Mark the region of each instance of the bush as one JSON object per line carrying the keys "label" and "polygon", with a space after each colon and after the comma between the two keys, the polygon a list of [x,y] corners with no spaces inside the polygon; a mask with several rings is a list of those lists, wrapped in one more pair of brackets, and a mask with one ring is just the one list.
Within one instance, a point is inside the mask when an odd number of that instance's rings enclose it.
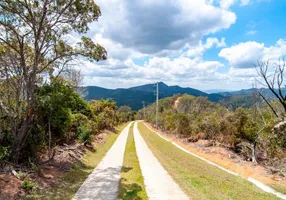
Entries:
{"label": "bush", "polygon": [[220,122],[217,116],[216,117],[216,113],[213,113],[209,115],[204,117],[202,121],[200,123],[200,127],[203,133],[204,132],[206,134],[205,137],[207,139],[213,139],[219,134],[220,126]]}
{"label": "bush", "polygon": [[188,117],[188,115],[184,114],[177,114],[176,117],[176,132],[179,134],[186,135],[190,134],[190,123]]}
{"label": "bush", "polygon": [[93,112],[94,116],[95,116],[95,120],[98,125],[98,130],[109,129],[111,129],[118,124],[118,117],[116,112],[117,108],[116,104],[114,101],[104,100],[98,100],[100,101],[95,101],[91,102],[90,107]]}
{"label": "bush", "polygon": [[35,183],[33,183],[27,180],[25,180],[22,184],[22,188],[28,191],[30,191],[36,186]]}
{"label": "bush", "polygon": [[72,117],[72,123],[76,125],[76,127],[78,127],[84,124],[88,123],[89,119],[88,121],[88,117],[83,114],[79,113],[75,113],[77,114],[73,114]]}
{"label": "bush", "polygon": [[91,142],[93,138],[91,133],[91,129],[89,127],[85,126],[80,126],[79,129],[79,133],[78,138],[81,143],[87,142]]}
{"label": "bush", "polygon": [[5,158],[9,157],[10,153],[10,151],[9,147],[1,147],[0,145],[0,160],[4,160]]}
{"label": "bush", "polygon": [[175,131],[176,127],[175,120],[175,114],[171,113],[169,113],[165,115],[164,120],[164,129],[171,132]]}

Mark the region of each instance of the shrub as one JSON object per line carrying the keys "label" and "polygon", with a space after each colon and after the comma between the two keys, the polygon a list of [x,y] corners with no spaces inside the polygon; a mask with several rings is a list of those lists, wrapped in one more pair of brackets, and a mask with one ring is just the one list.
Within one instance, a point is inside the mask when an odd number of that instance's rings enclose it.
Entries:
{"label": "shrub", "polygon": [[9,147],[6,147],[0,146],[0,160],[2,160],[6,158],[7,157],[9,157],[10,153]]}
{"label": "shrub", "polygon": [[111,129],[118,124],[118,118],[116,113],[117,107],[115,102],[107,100],[98,100],[100,101],[95,101],[91,102],[90,107],[91,108],[96,119],[96,123],[98,123],[98,129],[100,130],[107,129]]}
{"label": "shrub", "polygon": [[203,133],[204,132],[206,134],[205,137],[207,139],[213,139],[219,134],[220,126],[220,122],[215,113],[211,113],[213,114],[204,117],[200,124],[200,127]]}
{"label": "shrub", "polygon": [[86,142],[90,142],[92,141],[92,137],[91,130],[89,127],[85,126],[80,126],[79,129],[79,133],[78,137],[79,141],[83,143]]}
{"label": "shrub", "polygon": [[22,188],[28,191],[30,191],[35,187],[35,183],[30,182],[29,180],[25,180],[22,184]]}
{"label": "shrub", "polygon": [[75,123],[77,127],[78,127],[84,124],[88,123],[89,119],[88,121],[88,117],[80,113],[75,113],[77,114],[73,114],[72,117],[72,122],[74,125]]}
{"label": "shrub", "polygon": [[177,114],[176,117],[176,131],[178,134],[187,135],[190,133],[190,123],[188,117],[188,115],[184,114]]}
{"label": "shrub", "polygon": [[175,131],[176,127],[175,120],[175,114],[171,113],[168,113],[164,118],[164,129],[171,132]]}

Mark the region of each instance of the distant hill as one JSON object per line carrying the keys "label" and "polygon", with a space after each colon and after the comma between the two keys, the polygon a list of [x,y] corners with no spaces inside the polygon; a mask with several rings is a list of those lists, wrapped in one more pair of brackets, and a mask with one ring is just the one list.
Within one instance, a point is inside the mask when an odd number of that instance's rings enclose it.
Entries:
{"label": "distant hill", "polygon": [[[222,103],[231,107],[234,109],[240,107],[244,107],[248,108],[252,106],[254,102],[253,99],[253,94],[254,90],[253,88],[251,89],[243,89],[238,91],[228,92],[224,92],[218,93],[223,96],[224,96],[224,98],[221,103]],[[263,95],[264,97],[270,101],[276,99],[276,98],[272,92],[268,89],[264,88],[260,88],[259,90]],[[255,101],[259,102],[264,103],[264,100],[261,98],[259,98]],[[286,88],[283,88],[282,91],[283,95],[286,95]]]}
{"label": "distant hill", "polygon": [[[250,89],[243,89],[238,91],[226,92],[220,92],[219,94],[224,96],[228,96],[245,95],[251,95],[253,94],[253,90],[255,89],[252,88]],[[259,89],[262,94],[269,98],[274,98],[274,96],[272,92],[268,89],[264,88],[261,88]],[[282,91],[285,96],[286,93],[286,88],[283,88]]]}
{"label": "distant hill", "polygon": [[[142,108],[142,101],[144,101],[146,106],[151,103],[155,102],[155,97],[154,93],[155,89],[154,84],[148,84],[124,89],[121,88],[117,89],[108,89],[100,87],[94,86],[88,86],[86,87],[88,94],[85,99],[89,100],[110,99],[116,101],[118,106],[126,105],[131,107],[134,110],[138,110]],[[208,97],[209,100],[215,102],[219,102],[234,109],[241,106],[248,108],[253,105],[253,89],[245,89],[237,91],[225,92],[213,93],[209,94],[193,88],[184,87],[176,86],[169,86],[162,82],[159,82],[159,99],[175,95],[176,94],[187,94],[191,95],[196,96]],[[265,96],[269,99],[274,99],[274,96],[269,89],[262,88],[260,89]],[[284,89],[282,93],[286,94],[286,89]],[[263,101],[260,99],[261,103]]]}
{"label": "distant hill", "polygon": [[204,90],[203,92],[210,94],[216,93],[229,92],[233,92],[231,90],[219,89],[210,89],[208,90]]}
{"label": "distant hill", "polygon": [[[86,97],[87,100],[97,99],[108,99],[115,100],[119,106],[126,105],[130,106],[134,110],[138,110],[142,108],[142,101],[145,101],[145,105],[151,104],[155,101],[155,97],[154,93],[155,89],[154,84],[149,84],[125,89],[108,89],[95,86],[88,86],[86,87],[88,94]],[[159,99],[175,95],[176,94],[189,94],[195,96],[202,96],[207,97],[211,101],[217,102],[224,98],[224,96],[220,94],[208,94],[199,90],[191,88],[185,88],[178,86],[169,86],[162,82],[159,82]]]}

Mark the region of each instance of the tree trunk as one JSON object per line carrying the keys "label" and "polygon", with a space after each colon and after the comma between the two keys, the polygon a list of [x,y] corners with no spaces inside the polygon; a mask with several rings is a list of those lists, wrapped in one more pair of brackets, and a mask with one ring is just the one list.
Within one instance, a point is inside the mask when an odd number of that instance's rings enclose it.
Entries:
{"label": "tree trunk", "polygon": [[18,163],[20,159],[22,149],[25,147],[28,136],[32,128],[32,113],[33,109],[32,108],[27,111],[27,114],[25,119],[21,125],[20,129],[17,129],[17,131],[15,135],[14,136],[13,145],[12,143],[11,159],[14,163]]}
{"label": "tree trunk", "polygon": [[256,157],[255,153],[256,155],[256,140],[252,146],[252,161],[253,163],[257,163]]}
{"label": "tree trunk", "polygon": [[50,123],[51,120],[51,116],[49,119],[48,126],[49,131],[48,129],[49,134],[48,132],[49,136],[49,149],[48,156],[50,161],[51,157],[51,121]]}

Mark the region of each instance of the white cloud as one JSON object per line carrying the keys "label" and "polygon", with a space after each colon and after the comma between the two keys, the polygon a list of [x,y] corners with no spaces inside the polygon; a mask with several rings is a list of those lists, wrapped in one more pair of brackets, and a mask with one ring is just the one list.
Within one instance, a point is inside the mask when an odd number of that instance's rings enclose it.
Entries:
{"label": "white cloud", "polygon": [[[152,83],[156,81],[162,81],[170,85],[177,85],[202,89],[218,88],[225,89],[231,88],[232,90],[251,87],[253,81],[253,77],[257,76],[255,69],[242,69],[232,68],[226,73],[220,73],[216,71],[225,65],[217,61],[204,61],[199,57],[192,59],[184,57],[173,59],[165,57],[152,57],[142,66],[138,66],[130,59],[123,61],[125,62],[117,61],[112,61],[104,64],[90,63],[85,63],[85,69],[84,73],[86,76],[84,80],[84,85],[95,85],[110,88],[130,87],[145,84]],[[119,69],[117,69],[120,65],[125,66]]]}
{"label": "white cloud", "polygon": [[248,35],[254,35],[258,32],[254,30],[251,30],[246,33]]}
{"label": "white cloud", "polygon": [[241,6],[245,6],[251,3],[251,0],[240,0],[240,4]]}
{"label": "white cloud", "polygon": [[260,60],[267,60],[269,59],[276,60],[280,58],[285,55],[286,55],[286,41],[282,39],[279,39],[274,46],[265,47],[264,43],[259,43],[252,41],[246,42],[244,43],[240,43],[231,47],[222,49],[219,54],[220,57],[224,58],[229,61],[230,66],[234,68],[253,68],[255,63]]}
{"label": "white cloud", "polygon": [[[241,43],[232,47],[226,48],[225,38],[215,38],[214,34],[228,28],[237,21],[235,13],[230,10],[231,6],[235,4],[246,5],[253,1],[237,0],[223,0],[218,3],[219,0],[110,0],[97,0],[97,4],[100,6],[102,13],[98,23],[93,23],[89,35],[95,42],[100,44],[106,48],[108,53],[108,60],[97,63],[90,63],[85,60],[80,68],[85,76],[84,85],[96,85],[110,88],[127,87],[159,81],[163,81],[169,84],[177,84],[201,89],[208,88],[214,88],[243,87],[249,83],[250,75],[254,75],[249,69],[239,69],[244,67],[260,56],[266,55],[267,50],[273,57],[273,52],[278,53],[284,45],[282,40],[275,46],[266,48],[263,43],[251,42],[246,44]],[[231,69],[227,72],[228,66],[224,66],[221,62],[213,60],[205,61],[203,55],[207,50],[213,48],[225,48],[221,51],[220,56],[226,59],[231,63]],[[141,58],[140,62],[146,62],[143,64],[135,64],[137,58]],[[217,72],[220,68],[224,68],[225,73]]]}
{"label": "white cloud", "polygon": [[94,41],[100,44],[106,49],[108,53],[108,57],[111,58],[123,60],[129,58],[138,58],[146,56],[146,54],[143,54],[131,48],[124,47],[121,43],[116,42],[106,38],[103,38],[102,34],[95,34],[95,35],[93,38]]}
{"label": "white cloud", "polygon": [[278,40],[274,46],[271,46],[264,49],[264,58],[262,58],[266,60],[268,59],[272,59],[276,60],[284,56],[285,54],[286,56],[286,40],[282,39]]}
{"label": "white cloud", "polygon": [[235,0],[221,0],[220,3],[220,7],[224,9],[227,9],[235,3]]}
{"label": "white cloud", "polygon": [[253,3],[254,1],[258,2],[263,1],[272,1],[270,0],[220,0],[220,7],[224,9],[228,9],[233,5],[237,3],[241,6],[246,6]]}
{"label": "white cloud", "polygon": [[231,77],[246,78],[250,78],[259,76],[257,74],[257,72],[255,68],[240,69],[238,68],[230,68],[228,74]]}
{"label": "white cloud", "polygon": [[187,46],[187,50],[188,49],[183,55],[183,56],[194,57],[201,57],[206,50],[212,48],[212,47],[221,48],[226,46],[225,39],[226,38],[221,38],[220,42],[217,38],[210,37],[212,38],[207,38],[206,42],[203,45],[203,43],[201,40],[197,46]]}
{"label": "white cloud", "polygon": [[246,6],[251,4],[255,2],[259,2],[257,3],[262,2],[269,2],[272,0],[239,0],[240,4],[240,6]]}
{"label": "white cloud", "polygon": [[98,0],[97,3],[101,8],[103,16],[99,19],[99,23],[95,23],[91,30],[94,32],[102,34],[102,38],[108,38],[113,41],[121,44],[126,48],[131,48],[136,51],[153,55],[166,50],[177,50],[182,48],[187,43],[190,45],[196,44],[201,40],[203,36],[229,28],[236,20],[236,15],[231,11],[223,9],[203,0],[145,0],[138,1],[128,0],[112,0],[107,3],[106,0]]}
{"label": "white cloud", "polygon": [[264,48],[264,44],[263,43],[259,43],[252,41],[248,41],[250,42],[240,43],[237,45],[227,48],[222,49],[219,54],[219,56],[224,58],[229,61],[230,65],[234,68],[249,68],[253,67],[253,64],[257,62],[263,55]]}
{"label": "white cloud", "polygon": [[[134,83],[130,85],[135,85],[140,82],[141,83],[148,83],[156,81],[163,81],[167,83],[174,83],[183,82],[186,84],[197,84],[203,81],[211,82],[217,79],[215,75],[218,68],[223,66],[223,64],[217,61],[204,61],[200,58],[195,58],[193,59],[185,57],[181,57],[173,59],[166,57],[153,57],[148,60],[143,66],[137,66],[130,58],[124,61],[116,60],[111,59],[101,63],[91,63],[84,61],[83,65],[86,67],[82,68],[82,73],[86,76],[84,80],[84,85],[95,85],[104,86],[110,88],[117,88],[122,86],[127,80]],[[113,83],[121,80],[123,82],[117,85]],[[109,80],[102,83],[98,83],[98,80]]]}

